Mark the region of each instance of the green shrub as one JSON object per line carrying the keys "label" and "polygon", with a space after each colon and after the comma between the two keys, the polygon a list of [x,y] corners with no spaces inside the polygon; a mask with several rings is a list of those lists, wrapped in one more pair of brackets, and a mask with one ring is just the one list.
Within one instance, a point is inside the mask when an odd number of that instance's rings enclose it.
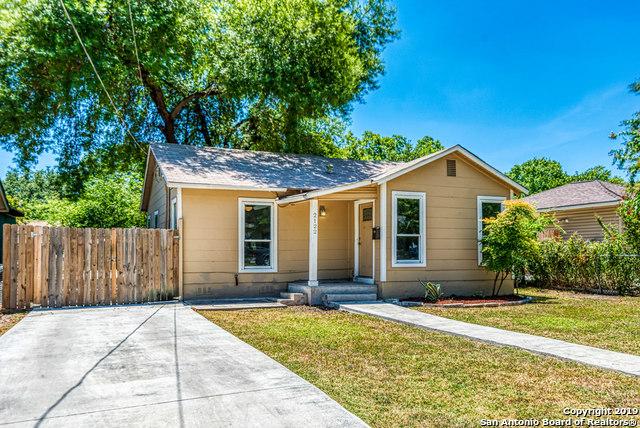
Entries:
{"label": "green shrub", "polygon": [[512,274],[519,280],[523,279],[530,263],[537,258],[539,247],[538,235],[547,228],[555,224],[553,219],[549,216],[538,213],[532,205],[522,200],[509,200],[504,203],[505,209],[494,218],[484,219],[484,225],[482,244],[482,250],[483,258],[482,265],[495,273],[492,295],[498,295],[505,280]]}
{"label": "green shrub", "polygon": [[624,235],[617,233],[609,235],[603,242],[589,242],[575,234],[565,241],[561,240],[548,240],[540,243],[538,255],[529,265],[529,273],[536,284],[542,287],[579,289],[587,291],[598,290],[616,291],[621,294],[637,294],[640,290],[640,257],[633,257],[632,249],[626,241]]}
{"label": "green shrub", "polygon": [[625,239],[636,254],[640,254],[640,185],[636,185],[634,188],[630,186],[627,190],[627,196],[620,206],[618,212],[623,223],[625,232],[624,233]]}
{"label": "green shrub", "polygon": [[419,281],[425,290],[425,301],[430,303],[434,303],[438,301],[442,297],[441,286],[440,284],[436,284],[431,282],[424,282],[420,280]]}

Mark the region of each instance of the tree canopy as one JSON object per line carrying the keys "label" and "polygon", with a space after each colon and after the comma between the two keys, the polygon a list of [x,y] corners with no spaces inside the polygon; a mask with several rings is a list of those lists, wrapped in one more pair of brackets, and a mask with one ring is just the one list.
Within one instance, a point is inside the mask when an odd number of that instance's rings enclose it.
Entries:
{"label": "tree canopy", "polygon": [[[612,133],[611,137],[614,141],[621,137],[621,146],[611,151],[611,155],[614,157],[614,161],[618,166],[627,170],[629,174],[630,180],[633,184],[640,173],[640,111],[633,114],[631,118],[621,122],[625,129],[619,133]],[[636,95],[640,94],[640,79],[630,85],[631,92]]]}
{"label": "tree canopy", "polygon": [[[23,167],[44,151],[58,153],[61,170],[77,168],[89,155],[128,161],[145,157],[143,142],[160,140],[172,143],[224,146],[275,151],[325,154],[335,148],[327,131],[333,119],[346,117],[352,103],[374,88],[384,69],[380,52],[397,35],[394,10],[383,0],[196,0],[150,1],[100,0],[89,2],[74,0],[33,0],[24,2],[5,2],[0,11],[0,146],[16,153]],[[69,21],[73,22],[101,79],[97,77]]]}
{"label": "tree canopy", "polygon": [[406,162],[435,152],[445,148],[440,141],[428,136],[423,137],[414,144],[407,138],[399,135],[383,136],[369,131],[365,131],[360,139],[350,133],[346,136],[344,145],[342,149],[342,156],[346,158],[353,159],[383,161],[397,161]]}
{"label": "tree canopy", "polygon": [[577,172],[573,174],[568,174],[559,162],[548,158],[543,157],[541,158],[533,158],[520,164],[515,164],[507,174],[511,178],[524,186],[533,194],[572,182],[583,181],[600,180],[613,182],[621,184],[625,182],[622,179],[613,175],[612,172],[603,166],[598,165],[581,172]]}

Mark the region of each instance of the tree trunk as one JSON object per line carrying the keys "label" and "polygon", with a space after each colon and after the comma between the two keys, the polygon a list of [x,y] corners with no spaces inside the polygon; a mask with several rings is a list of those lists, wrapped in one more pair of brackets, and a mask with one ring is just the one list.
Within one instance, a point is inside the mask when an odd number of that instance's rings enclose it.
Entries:
{"label": "tree trunk", "polygon": [[164,126],[160,126],[160,128],[162,132],[165,137],[167,143],[175,144],[179,143],[178,142],[175,135],[175,125],[174,120],[170,119],[166,121]]}
{"label": "tree trunk", "polygon": [[[497,293],[493,295],[496,296],[498,295],[500,291],[504,281],[509,274],[509,272],[505,272],[503,276],[501,278],[500,283],[496,292]],[[494,288],[495,286],[495,281],[494,283]]]}
{"label": "tree trunk", "polygon": [[195,112],[198,118],[199,123],[201,132],[206,146],[212,146],[212,144],[207,124],[206,117],[199,101],[195,101]]}

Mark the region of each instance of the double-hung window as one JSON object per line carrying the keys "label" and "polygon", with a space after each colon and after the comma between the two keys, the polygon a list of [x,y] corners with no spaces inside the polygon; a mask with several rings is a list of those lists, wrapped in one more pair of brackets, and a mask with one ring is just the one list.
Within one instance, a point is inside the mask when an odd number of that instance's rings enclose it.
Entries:
{"label": "double-hung window", "polygon": [[477,196],[477,228],[478,250],[478,265],[482,264],[482,242],[484,231],[486,226],[484,219],[496,217],[503,209],[503,203],[506,198],[497,196]]}
{"label": "double-hung window", "polygon": [[412,266],[415,267],[426,266],[426,233],[425,229],[426,209],[426,200],[425,193],[419,192],[407,192],[393,191],[392,196],[392,267]]}
{"label": "double-hung window", "polygon": [[250,199],[239,199],[239,272],[277,272],[277,216],[276,205],[272,200]]}

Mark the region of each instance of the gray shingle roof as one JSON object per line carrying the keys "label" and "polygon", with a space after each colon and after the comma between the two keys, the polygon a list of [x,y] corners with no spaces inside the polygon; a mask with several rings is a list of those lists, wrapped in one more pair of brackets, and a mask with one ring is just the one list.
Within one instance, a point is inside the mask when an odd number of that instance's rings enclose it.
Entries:
{"label": "gray shingle roof", "polygon": [[226,186],[239,188],[284,189],[314,190],[354,183],[397,168],[404,164],[389,162],[374,162],[324,158],[320,156],[285,154],[267,152],[164,144],[152,144],[151,148],[162,173],[168,182],[173,184]]}
{"label": "gray shingle roof", "polygon": [[622,200],[624,195],[624,187],[613,183],[596,180],[571,183],[523,198],[523,200],[530,202],[540,210],[546,210],[574,206],[618,202]]}

